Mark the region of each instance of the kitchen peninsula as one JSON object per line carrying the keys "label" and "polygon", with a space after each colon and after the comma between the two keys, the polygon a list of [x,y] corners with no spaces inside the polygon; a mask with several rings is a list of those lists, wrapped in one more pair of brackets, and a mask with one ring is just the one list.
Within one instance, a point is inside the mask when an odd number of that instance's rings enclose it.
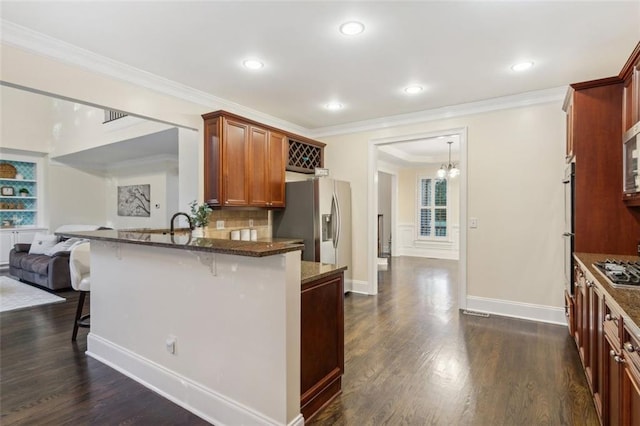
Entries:
{"label": "kitchen peninsula", "polygon": [[302,425],[304,421],[300,412],[301,403],[301,284],[315,281],[327,282],[338,273],[340,277],[339,292],[342,297],[341,273],[346,268],[306,266],[306,276],[302,277],[300,245],[282,242],[252,242],[193,237],[189,231],[171,233],[151,230],[105,230],[64,234],[91,240],[91,330],[88,336],[88,354],[123,373],[214,424],[255,424]]}

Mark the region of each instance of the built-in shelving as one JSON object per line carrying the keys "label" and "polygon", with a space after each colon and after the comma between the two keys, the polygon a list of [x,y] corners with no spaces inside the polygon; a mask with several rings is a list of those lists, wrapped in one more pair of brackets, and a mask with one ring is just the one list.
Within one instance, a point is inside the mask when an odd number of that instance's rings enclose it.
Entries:
{"label": "built-in shelving", "polygon": [[[16,168],[16,177],[4,177],[0,178],[0,216],[0,227],[7,228],[35,226],[39,223],[37,214],[38,208],[38,166],[36,162],[5,159],[3,158],[0,163],[7,163]],[[27,195],[20,195],[23,191],[27,191]],[[10,191],[13,195],[6,194]]]}

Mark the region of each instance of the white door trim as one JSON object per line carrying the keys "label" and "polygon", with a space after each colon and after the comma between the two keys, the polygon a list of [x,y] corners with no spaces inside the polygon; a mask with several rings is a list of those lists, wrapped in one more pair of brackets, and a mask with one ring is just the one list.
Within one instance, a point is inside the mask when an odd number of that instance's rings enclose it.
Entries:
{"label": "white door trim", "polygon": [[368,198],[369,202],[368,209],[368,259],[367,264],[368,270],[369,294],[378,294],[377,265],[377,243],[376,239],[377,229],[378,183],[377,179],[378,163],[378,146],[434,137],[457,134],[460,141],[460,159],[459,163],[460,169],[459,215],[460,233],[458,293],[459,309],[466,309],[467,305],[467,189],[468,182],[467,163],[467,127],[463,127],[430,132],[384,138],[371,139],[368,143]]}

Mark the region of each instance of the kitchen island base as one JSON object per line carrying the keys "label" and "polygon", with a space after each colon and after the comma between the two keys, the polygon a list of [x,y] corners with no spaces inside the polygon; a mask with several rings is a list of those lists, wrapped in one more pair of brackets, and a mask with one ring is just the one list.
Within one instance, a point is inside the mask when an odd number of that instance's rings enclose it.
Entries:
{"label": "kitchen island base", "polygon": [[[304,425],[300,407],[300,251],[294,251],[262,257],[250,257],[210,252],[91,240],[91,263],[92,285],[91,310],[92,321],[87,353],[206,420],[218,425],[247,424],[282,425]],[[171,341],[175,350],[171,354]]]}

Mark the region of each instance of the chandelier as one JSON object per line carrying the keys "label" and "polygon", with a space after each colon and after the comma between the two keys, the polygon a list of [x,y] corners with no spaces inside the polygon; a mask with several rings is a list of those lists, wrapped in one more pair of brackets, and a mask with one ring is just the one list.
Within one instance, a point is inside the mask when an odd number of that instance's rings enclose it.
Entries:
{"label": "chandelier", "polygon": [[457,177],[460,173],[460,171],[456,165],[456,164],[451,162],[451,146],[454,141],[448,141],[447,143],[449,146],[449,159],[448,164],[442,164],[441,168],[437,172],[437,176],[439,179],[443,179],[447,177],[452,178]]}

